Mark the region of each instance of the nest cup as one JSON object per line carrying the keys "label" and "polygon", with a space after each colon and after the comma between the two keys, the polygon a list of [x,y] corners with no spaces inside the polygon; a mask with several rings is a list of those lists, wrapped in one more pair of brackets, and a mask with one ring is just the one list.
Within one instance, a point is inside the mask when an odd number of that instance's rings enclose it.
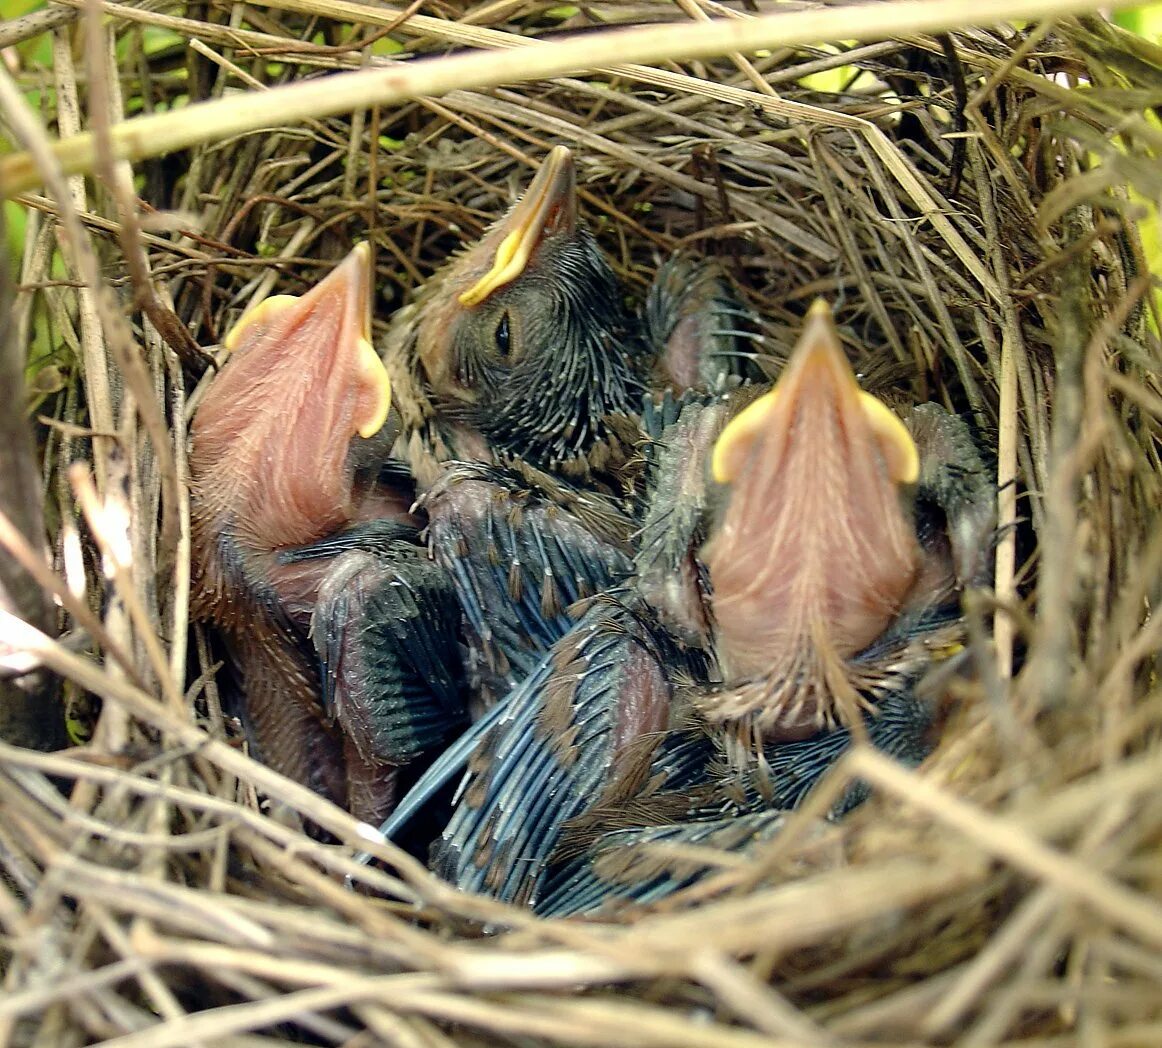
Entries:
{"label": "nest cup", "polygon": [[[38,458],[24,475],[34,500],[5,496],[2,541],[14,563],[37,565],[3,619],[7,671],[0,767],[0,1039],[6,1044],[202,1044],[1037,1045],[1162,1043],[1162,820],[1157,595],[1160,574],[1158,308],[1143,247],[1162,188],[1157,118],[1162,53],[1095,17],[684,61],[442,94],[283,126],[272,102],[268,126],[122,165],[107,152],[121,118],[211,98],[241,98],[287,82],[478,46],[519,67],[503,33],[560,43],[621,21],[673,25],[703,16],[700,6],[657,2],[563,8],[497,3],[458,23],[450,4],[419,15],[325,3],[169,12],[117,7],[103,23],[66,8],[6,30],[13,50],[0,112],[24,149],[79,132],[78,97],[95,133],[97,177],[68,183],[45,162],[6,213],[22,235],[5,362],[29,360],[24,413],[6,413],[15,462],[31,421]],[[953,684],[950,718],[937,752],[915,773],[864,751],[851,754],[784,832],[748,859],[715,855],[718,872],[659,909],[616,924],[538,921],[524,911],[456,892],[391,845],[375,845],[349,816],[251,760],[221,709],[212,645],[189,621],[186,429],[225,333],[248,305],[271,293],[300,294],[363,238],[375,247],[378,331],[429,275],[508,207],[554,143],[576,151],[582,210],[632,297],[640,299],[660,260],[677,246],[722,258],[762,322],[764,365],[775,375],[813,298],[831,300],[850,355],[870,390],[941,403],[973,420],[996,465],[999,523],[991,588],[968,595],[975,677]],[[873,799],[840,824],[818,818],[853,776],[872,785]],[[305,817],[342,842],[324,845],[301,832]],[[368,847],[383,865],[358,866],[351,856]]]}

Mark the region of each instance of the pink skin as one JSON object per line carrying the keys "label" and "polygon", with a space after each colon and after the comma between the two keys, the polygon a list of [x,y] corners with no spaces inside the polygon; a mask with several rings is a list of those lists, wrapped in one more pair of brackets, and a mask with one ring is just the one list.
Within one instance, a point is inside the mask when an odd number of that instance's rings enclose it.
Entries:
{"label": "pink skin", "polygon": [[379,396],[353,346],[368,330],[369,275],[363,255],[353,254],[319,284],[295,301],[280,301],[254,316],[238,333],[236,348],[207,393],[192,426],[191,466],[202,519],[222,521],[230,514],[238,543],[252,549],[269,549],[312,542],[348,522],[352,516],[352,473],[345,463],[350,443]]}
{"label": "pink skin", "polygon": [[191,429],[192,527],[196,618],[214,623],[223,631],[245,694],[247,715],[265,761],[277,770],[347,806],[357,817],[378,822],[391,806],[395,768],[363,759],[323,721],[317,675],[272,613],[272,605],[305,634],[320,586],[331,566],[331,558],[279,565],[277,551],[314,542],[348,525],[399,506],[398,494],[355,490],[348,454],[353,436],[381,422],[389,394],[386,379],[367,342],[371,277],[366,248],[358,249],[302,298],[270,300],[243,320],[231,335],[232,354],[203,399]]}
{"label": "pink skin", "polygon": [[719,448],[715,464],[732,475],[729,503],[717,532],[702,553],[711,575],[719,661],[726,688],[708,701],[708,714],[718,719],[747,719],[761,734],[787,738],[806,735],[835,718],[835,708],[853,695],[844,661],[878,637],[898,613],[917,577],[920,551],[892,469],[897,451],[866,413],[859,390],[828,315],[814,311],[777,388],[777,396],[765,404],[744,434]]}

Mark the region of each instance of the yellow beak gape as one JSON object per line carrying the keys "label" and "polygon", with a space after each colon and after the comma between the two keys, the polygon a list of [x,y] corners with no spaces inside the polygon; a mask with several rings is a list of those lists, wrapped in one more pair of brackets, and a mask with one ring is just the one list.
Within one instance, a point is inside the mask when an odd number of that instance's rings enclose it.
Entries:
{"label": "yellow beak gape", "polygon": [[458,301],[464,306],[474,306],[483,301],[497,289],[517,278],[524,271],[532,252],[534,237],[529,234],[533,232],[527,225],[509,233],[498,248],[493,266],[483,278],[459,296]]}
{"label": "yellow beak gape", "polygon": [[[846,372],[841,381],[855,388],[858,404],[880,448],[890,479],[900,485],[916,483],[919,472],[918,453],[913,439],[901,420],[882,401],[859,388],[843,354],[828,304],[819,298],[808,312],[803,333],[783,373],[794,381],[811,358],[831,358],[831,375]],[[732,483],[740,473],[753,443],[773,416],[783,383],[782,377],[777,385],[743,410],[726,426],[716,442],[711,461],[712,476],[718,484]]]}

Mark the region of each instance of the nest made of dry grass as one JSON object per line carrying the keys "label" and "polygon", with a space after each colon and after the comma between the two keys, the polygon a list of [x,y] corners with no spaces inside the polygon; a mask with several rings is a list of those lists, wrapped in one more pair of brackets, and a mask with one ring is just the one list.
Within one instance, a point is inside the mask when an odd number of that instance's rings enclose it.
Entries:
{"label": "nest made of dry grass", "polygon": [[[42,526],[53,557],[36,575],[57,606],[3,618],[3,638],[43,669],[41,702],[67,702],[75,729],[99,714],[88,742],[51,753],[0,744],[0,1044],[36,1045],[511,1044],[682,1045],[1144,1045],[1162,1043],[1162,813],[1158,653],[1160,352],[1139,222],[1162,189],[1157,125],[1144,112],[1162,103],[1159,54],[1095,18],[841,47],[808,47],[447,94],[297,125],[238,135],[126,167],[98,154],[101,179],[64,183],[39,152],[45,188],[20,195],[27,225],[8,342],[28,368],[46,522],[21,529],[8,499],[0,542],[31,567]],[[632,294],[641,294],[660,258],[678,245],[722,257],[764,321],[767,350],[777,359],[814,296],[830,298],[870,380],[972,416],[996,458],[1000,519],[994,589],[969,600],[977,677],[959,686],[958,711],[937,753],[915,774],[870,751],[850,754],[830,782],[831,795],[855,774],[873,783],[877,796],[842,825],[820,824],[821,795],[751,862],[720,855],[721,872],[660,911],[618,924],[548,921],[449,889],[391,846],[372,846],[382,869],[351,861],[368,843],[348,816],[248,759],[222,716],[206,637],[189,627],[185,427],[223,334],[246,306],[272,291],[300,293],[360,238],[376,246],[380,325],[445,258],[503,211],[554,142],[576,148],[585,212]],[[80,131],[77,98],[96,108],[95,131],[132,115],[354,67],[481,46],[615,22],[701,18],[695,3],[590,4],[573,11],[509,2],[465,13],[449,2],[416,16],[310,0],[251,6],[105,5],[109,21],[85,38],[71,6],[3,28],[10,55],[0,114],[26,149]],[[300,832],[305,815],[344,843],[321,845]],[[51,31],[52,72],[31,51]]]}

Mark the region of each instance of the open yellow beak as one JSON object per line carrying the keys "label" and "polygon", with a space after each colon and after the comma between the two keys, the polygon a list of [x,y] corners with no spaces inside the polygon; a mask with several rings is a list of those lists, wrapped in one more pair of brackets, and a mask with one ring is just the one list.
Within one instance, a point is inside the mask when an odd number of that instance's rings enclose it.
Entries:
{"label": "open yellow beak", "polygon": [[[899,418],[881,401],[861,389],[847,361],[827,303],[818,298],[808,313],[803,333],[779,381],[771,391],[756,400],[730,422],[716,442],[712,459],[712,474],[717,483],[729,483],[737,479],[756,439],[780,415],[793,415],[793,410],[784,413],[780,407],[799,398],[807,391],[823,390],[842,412],[859,412],[874,436],[891,480],[898,484],[915,483],[919,470],[918,454],[912,438]],[[809,440],[812,434],[806,433],[796,439]]]}
{"label": "open yellow beak", "polygon": [[224,344],[231,353],[244,343],[266,337],[282,337],[283,345],[291,345],[304,362],[327,352],[335,358],[330,366],[350,369],[350,382],[358,393],[358,406],[352,422],[360,437],[371,437],[385,424],[391,405],[391,387],[389,377],[371,342],[371,312],[372,282],[370,246],[365,243],[359,245],[323,280],[303,296],[278,295],[270,297],[244,315],[228,335]]}
{"label": "open yellow beak", "polygon": [[888,407],[859,388],[825,302],[811,308],[800,339],[776,387],[746,408],[724,428],[710,461],[714,480],[729,486],[729,496],[714,534],[703,550],[713,589],[713,610],[718,629],[720,662],[731,679],[758,675],[779,683],[764,694],[760,718],[769,729],[788,732],[818,728],[844,684],[843,662],[879,636],[902,606],[916,576],[919,553],[912,518],[900,488],[918,480],[918,452],[905,426]]}

